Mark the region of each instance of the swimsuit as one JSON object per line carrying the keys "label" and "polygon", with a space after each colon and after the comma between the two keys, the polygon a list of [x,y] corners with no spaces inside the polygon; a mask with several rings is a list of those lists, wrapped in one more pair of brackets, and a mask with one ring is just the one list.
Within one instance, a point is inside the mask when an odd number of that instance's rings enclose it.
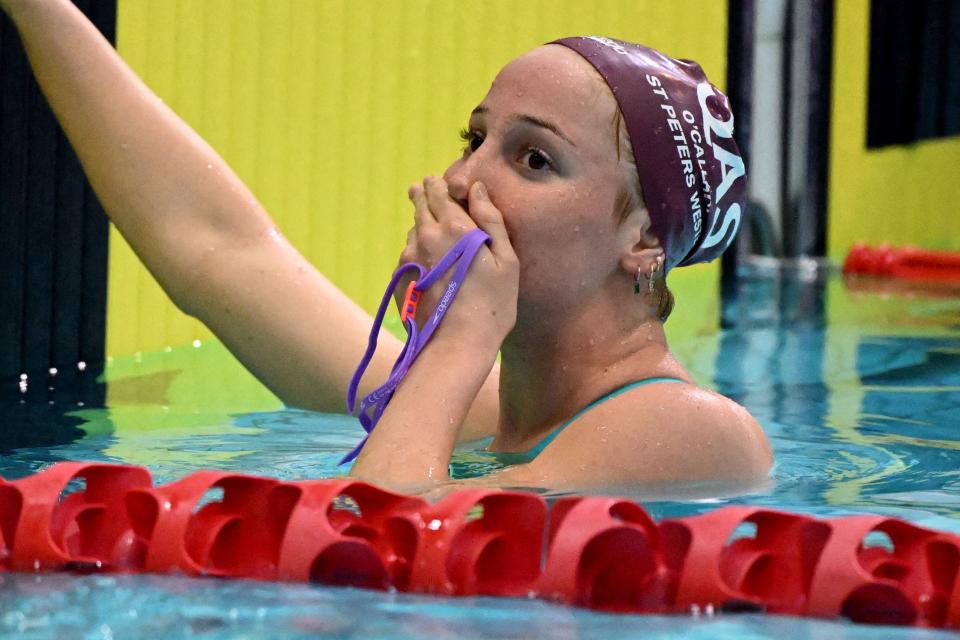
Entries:
{"label": "swimsuit", "polygon": [[[685,383],[686,381],[671,377],[652,377],[629,383],[606,394],[590,403],[553,430],[539,442],[526,452],[502,452],[484,451],[489,455],[494,456],[497,461],[509,465],[528,463],[534,459],[566,428],[582,416],[599,405],[626,392],[638,387],[661,382],[674,382]],[[489,438],[482,443],[484,447],[488,446],[493,438]]]}

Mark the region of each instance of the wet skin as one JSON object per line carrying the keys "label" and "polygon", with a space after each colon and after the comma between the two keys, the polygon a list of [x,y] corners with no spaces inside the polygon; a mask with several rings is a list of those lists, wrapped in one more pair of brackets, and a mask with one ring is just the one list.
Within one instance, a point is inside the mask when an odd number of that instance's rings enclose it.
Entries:
{"label": "wet skin", "polygon": [[[502,70],[471,120],[472,150],[452,164],[444,176],[412,189],[417,224],[402,258],[428,260],[442,254],[468,227],[481,226],[495,238],[492,248],[480,255],[455,305],[400,389],[352,473],[396,489],[425,490],[448,484],[447,465],[454,443],[493,434],[495,450],[524,450],[594,399],[626,383],[651,376],[690,377],[670,353],[647,296],[633,296],[633,274],[647,269],[662,254],[641,208],[620,222],[613,210],[624,179],[612,129],[613,98],[585,61],[566,49],[550,45],[520,57]],[[325,411],[341,411],[347,380],[365,348],[371,318],[301,256],[277,229],[269,215],[221,158],[141,82],[83,15],[68,0],[0,0],[0,6],[13,20],[40,85],[111,220],[180,309],[202,320],[243,363],[287,404]],[[772,459],[763,432],[747,412],[730,400],[690,384],[663,383],[635,389],[597,407],[562,432],[535,461],[479,479],[484,484],[579,489],[625,485],[658,487],[710,483],[752,483],[765,478]],[[360,393],[386,378],[402,344],[385,334]],[[493,364],[501,348],[502,370]]]}
{"label": "wet skin", "polygon": [[[638,388],[606,403],[574,422],[534,461],[492,475],[483,482],[554,487],[711,482],[748,484],[765,476],[771,456],[762,430],[744,409],[722,396],[697,388],[668,350],[661,323],[651,315],[651,305],[631,294],[635,272],[647,272],[663,252],[649,229],[648,212],[639,206],[623,221],[614,209],[628,170],[617,150],[614,120],[616,105],[608,89],[581,56],[559,46],[545,46],[517,59],[502,69],[485,98],[471,115],[464,154],[448,168],[443,179],[429,178],[409,191],[418,213],[402,259],[432,263],[474,222],[484,229],[492,216],[475,211],[473,185],[483,184],[507,231],[509,247],[493,247],[517,262],[518,279],[493,276],[494,257],[482,257],[471,273],[480,275],[486,286],[465,286],[456,304],[461,310],[445,328],[442,363],[421,367],[407,383],[418,395],[399,393],[353,472],[370,479],[388,474],[401,486],[416,485],[419,477],[442,483],[449,454],[447,445],[421,445],[408,463],[395,456],[411,440],[454,442],[448,433],[466,409],[449,407],[432,426],[420,409],[430,405],[431,376],[442,370],[469,390],[482,376],[466,359],[472,355],[488,362],[502,346],[499,422],[492,449],[525,451],[590,401],[631,381],[656,376],[680,378],[690,384],[667,383]],[[516,299],[516,322],[502,333],[488,331],[497,301],[509,311]],[[461,362],[449,355],[463,349]]]}

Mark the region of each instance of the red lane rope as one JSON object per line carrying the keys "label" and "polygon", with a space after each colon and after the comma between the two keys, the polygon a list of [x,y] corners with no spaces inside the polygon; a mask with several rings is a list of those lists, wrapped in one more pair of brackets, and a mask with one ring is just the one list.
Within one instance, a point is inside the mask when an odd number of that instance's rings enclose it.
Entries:
{"label": "red lane rope", "polygon": [[861,243],[853,245],[846,258],[843,267],[844,273],[879,276],[944,283],[960,283],[960,252],[952,252],[923,250],[913,247],[892,247],[888,245],[883,245],[873,248]]}
{"label": "red lane rope", "polygon": [[725,507],[703,515],[654,522],[638,504],[613,497],[562,497],[550,506],[536,494],[480,489],[461,490],[434,504],[347,479],[294,482],[205,470],[166,485],[154,486],[149,472],[142,467],[66,462],[15,482],[0,481],[0,571],[42,572],[62,570],[163,573],[294,581],[452,595],[535,596],[549,601],[609,611],[663,613],[732,610],[760,610],[780,614],[847,618],[860,622],[960,629],[960,536],[926,529],[896,518],[859,516],[826,519],[744,506]]}

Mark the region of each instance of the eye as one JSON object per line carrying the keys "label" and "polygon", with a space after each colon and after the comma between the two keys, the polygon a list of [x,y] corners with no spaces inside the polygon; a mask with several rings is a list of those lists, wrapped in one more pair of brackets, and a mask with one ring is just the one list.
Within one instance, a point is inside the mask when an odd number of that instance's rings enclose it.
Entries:
{"label": "eye", "polygon": [[460,130],[459,136],[464,145],[463,148],[463,154],[475,152],[482,145],[484,138],[477,132],[464,128]]}
{"label": "eye", "polygon": [[542,150],[535,148],[531,148],[521,157],[521,162],[528,168],[535,171],[541,171],[545,169],[551,169],[553,165],[548,156]]}

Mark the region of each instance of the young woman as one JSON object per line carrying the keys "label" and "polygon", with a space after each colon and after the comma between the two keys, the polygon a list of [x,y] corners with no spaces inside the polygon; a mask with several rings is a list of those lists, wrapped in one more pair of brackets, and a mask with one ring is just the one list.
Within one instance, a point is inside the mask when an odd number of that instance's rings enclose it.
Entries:
{"label": "young woman", "polygon": [[[463,154],[443,174],[410,187],[414,223],[400,261],[433,265],[469,230],[480,227],[492,240],[479,251],[447,315],[402,382],[352,469],[354,476],[403,490],[421,490],[449,482],[448,463],[456,443],[493,436],[489,449],[513,464],[482,479],[487,484],[565,489],[703,484],[748,485],[766,477],[772,458],[763,431],[742,406],[697,386],[668,350],[662,325],[673,304],[663,278],[671,267],[716,258],[736,232],[744,178],[725,101],[694,63],[674,60],[644,47],[598,38],[571,38],[536,49],[506,65],[471,115]],[[203,320],[250,370],[288,404],[328,411],[340,411],[348,378],[364,350],[371,319],[298,254],[226,163],[141,82],[68,0],[0,0],[0,4],[17,26],[37,78],[112,220],[180,309]],[[402,344],[384,334],[360,393],[385,380]],[[438,303],[435,286],[419,304],[428,311]]]}

